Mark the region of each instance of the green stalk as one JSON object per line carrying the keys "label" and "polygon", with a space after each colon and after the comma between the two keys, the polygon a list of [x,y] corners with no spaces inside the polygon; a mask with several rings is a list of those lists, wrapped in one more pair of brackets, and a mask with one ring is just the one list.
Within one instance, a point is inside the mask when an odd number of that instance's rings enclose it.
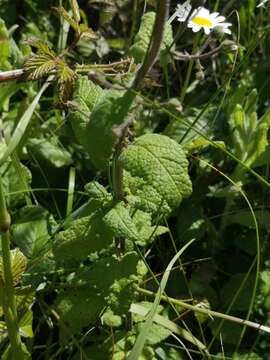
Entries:
{"label": "green stalk", "polygon": [[[160,296],[161,300],[167,302],[167,303],[177,305],[185,309],[204,314],[209,316],[209,318],[214,317],[222,319],[239,324],[243,326],[248,326],[265,332],[269,334],[270,332],[270,328],[267,326],[262,325],[248,320],[242,319],[237,317],[211,310],[202,308],[197,305],[192,305],[186,302],[176,299],[162,295]],[[156,294],[156,293],[153,292],[136,286],[136,290],[142,294],[155,298]]]}
{"label": "green stalk", "polygon": [[[192,71],[194,63],[194,60],[190,60],[189,62],[187,71],[185,79],[183,86],[181,90],[180,97],[181,102],[183,102],[186,94],[187,89],[189,84]],[[199,39],[199,35],[197,35],[193,44],[192,53],[193,56],[196,52]]]}
{"label": "green stalk", "polygon": [[19,332],[16,304],[15,294],[13,284],[12,266],[11,262],[10,239],[10,218],[9,214],[7,210],[5,198],[1,178],[0,179],[0,227],[2,250],[3,272],[3,278],[0,285],[4,290],[2,295],[3,299],[3,306],[4,314],[11,346],[12,358],[18,360],[23,360],[24,356],[23,353],[22,344]]}

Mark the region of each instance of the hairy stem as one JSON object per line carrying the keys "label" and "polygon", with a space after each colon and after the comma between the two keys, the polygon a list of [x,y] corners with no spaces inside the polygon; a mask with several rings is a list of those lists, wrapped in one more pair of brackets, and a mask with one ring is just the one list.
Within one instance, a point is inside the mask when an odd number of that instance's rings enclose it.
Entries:
{"label": "hairy stem", "polygon": [[0,179],[0,227],[1,239],[2,251],[3,273],[3,279],[0,279],[0,286],[3,290],[2,294],[3,306],[4,314],[11,346],[12,355],[12,359],[23,360],[23,355],[22,344],[19,332],[16,304],[15,294],[13,284],[12,265],[11,261],[10,240],[10,218],[9,214],[7,210],[5,198],[1,178]]}

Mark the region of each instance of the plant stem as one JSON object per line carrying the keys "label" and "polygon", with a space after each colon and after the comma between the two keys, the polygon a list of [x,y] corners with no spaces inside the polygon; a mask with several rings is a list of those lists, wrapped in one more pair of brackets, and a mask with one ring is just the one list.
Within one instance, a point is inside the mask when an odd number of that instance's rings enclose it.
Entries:
{"label": "plant stem", "polygon": [[11,346],[12,358],[18,360],[23,360],[23,353],[22,344],[19,332],[17,314],[15,294],[13,284],[12,265],[11,261],[10,240],[10,218],[9,214],[7,210],[3,187],[1,177],[0,179],[0,227],[1,239],[2,251],[3,273],[3,279],[0,279],[1,284],[0,285],[4,290],[2,295],[3,299],[3,306],[4,314]]}
{"label": "plant stem", "polygon": [[[214,317],[219,318],[245,326],[248,326],[265,332],[270,333],[270,327],[269,327],[250,321],[233,316],[210,310],[202,308],[198,306],[189,304],[186,302],[166,296],[162,295],[161,300],[168,302],[166,303],[177,305],[185,309],[204,314],[209,316],[210,317]],[[141,288],[137,286],[136,289],[139,292],[147,296],[149,296],[155,298],[156,294],[154,292]]]}
{"label": "plant stem", "polygon": [[[194,63],[194,62],[193,58],[189,63],[185,79],[183,86],[181,90],[180,97],[181,102],[183,102],[186,94],[187,89],[189,84],[192,71]],[[199,39],[199,35],[197,35],[193,44],[192,53],[192,55],[196,54],[197,47]]]}

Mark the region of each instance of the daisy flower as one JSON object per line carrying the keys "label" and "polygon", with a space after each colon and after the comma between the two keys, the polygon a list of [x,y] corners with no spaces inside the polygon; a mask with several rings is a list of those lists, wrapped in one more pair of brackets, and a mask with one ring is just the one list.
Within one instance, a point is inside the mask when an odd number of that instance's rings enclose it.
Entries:
{"label": "daisy flower", "polygon": [[191,16],[187,26],[193,30],[193,32],[197,32],[203,29],[206,35],[207,34],[208,35],[214,29],[224,33],[231,34],[231,30],[228,28],[233,24],[226,22],[224,22],[225,18],[224,16],[219,16],[219,12],[210,13],[209,10],[203,7],[200,7],[194,11]]}

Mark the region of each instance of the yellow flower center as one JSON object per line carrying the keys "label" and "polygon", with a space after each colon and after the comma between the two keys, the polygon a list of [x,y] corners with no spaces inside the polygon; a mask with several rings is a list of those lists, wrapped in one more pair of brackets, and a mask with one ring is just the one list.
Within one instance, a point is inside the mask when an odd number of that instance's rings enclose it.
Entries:
{"label": "yellow flower center", "polygon": [[208,19],[196,16],[197,17],[194,17],[191,21],[196,24],[200,26],[204,26],[211,27],[213,26],[213,23]]}

